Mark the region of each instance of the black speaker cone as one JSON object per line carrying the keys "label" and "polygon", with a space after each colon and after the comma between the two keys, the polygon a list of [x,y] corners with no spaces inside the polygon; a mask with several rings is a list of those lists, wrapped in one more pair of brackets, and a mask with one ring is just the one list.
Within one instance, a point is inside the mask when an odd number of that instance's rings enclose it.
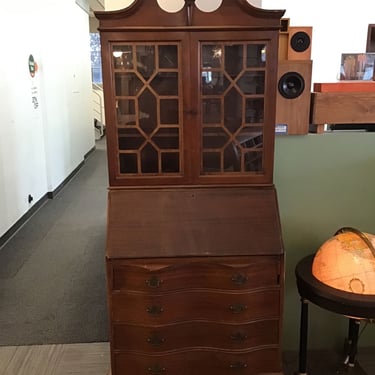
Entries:
{"label": "black speaker cone", "polygon": [[310,37],[306,32],[300,31],[301,32],[296,32],[292,37],[290,41],[291,48],[295,51],[298,52],[302,52],[306,51],[309,47],[311,42]]}
{"label": "black speaker cone", "polygon": [[287,72],[279,79],[278,86],[279,93],[286,99],[294,99],[300,96],[303,92],[305,88],[305,81],[303,77],[299,73],[295,72]]}

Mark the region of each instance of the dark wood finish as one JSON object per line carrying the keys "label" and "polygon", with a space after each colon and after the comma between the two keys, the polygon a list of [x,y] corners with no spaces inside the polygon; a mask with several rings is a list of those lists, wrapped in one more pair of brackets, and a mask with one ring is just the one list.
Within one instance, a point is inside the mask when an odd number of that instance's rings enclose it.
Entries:
{"label": "dark wood finish", "polygon": [[[270,373],[274,373],[274,369],[277,365],[277,353],[278,349],[274,347],[256,349],[254,350],[237,352],[210,350],[196,350],[188,352],[170,352],[164,355],[149,355],[141,353],[116,353],[114,360],[116,373],[147,374],[155,375],[164,374],[179,374],[183,375],[204,374],[227,375],[231,373],[237,374],[256,375]],[[126,372],[122,371],[126,368]]]}
{"label": "dark wood finish", "polygon": [[[183,366],[185,360],[190,361],[190,357],[200,358],[194,367],[185,371],[216,373],[224,373],[226,366],[244,362],[246,367],[239,369],[245,374],[261,374],[257,369],[262,368],[263,373],[281,373],[280,348],[283,284],[283,258],[282,254],[259,256],[202,257],[176,258],[154,258],[126,259],[108,258],[109,301],[111,324],[111,336],[112,370],[114,374],[121,373],[124,359],[127,364],[126,370],[132,369],[136,373],[141,370],[139,366],[161,365],[169,373],[174,373],[176,366]],[[220,364],[210,362],[220,354],[224,362]],[[266,355],[268,359],[267,366],[257,361],[263,361]]]}
{"label": "dark wood finish", "polygon": [[316,127],[316,133],[324,133],[324,124],[371,124],[375,123],[375,107],[374,102],[375,96],[375,92],[314,92],[311,96],[310,123]]}
{"label": "dark wood finish", "polygon": [[[143,6],[144,0],[138,0],[124,10],[111,12],[97,12],[100,23],[103,69],[108,150],[109,177],[111,186],[138,186],[195,185],[272,184],[274,145],[274,135],[278,49],[278,32],[283,11],[264,10],[253,7],[244,0],[233,1],[225,0],[217,11],[210,13],[201,12],[196,6],[192,7],[191,23],[188,23],[186,6],[179,13],[170,14],[161,10],[156,1]],[[180,142],[178,150],[179,156],[179,168],[175,168],[175,173],[161,169],[160,159],[158,170],[140,172],[140,164],[125,172],[122,168],[121,155],[126,159],[123,163],[128,165],[134,163],[135,158],[140,158],[140,152],[134,151],[123,151],[119,147],[119,130],[126,131],[119,123],[116,113],[120,100],[139,100],[139,96],[116,92],[117,83],[115,78],[121,71],[113,62],[113,52],[118,48],[124,52],[124,47],[135,49],[137,45],[154,45],[157,50],[160,43],[175,44],[178,50],[177,68],[167,69],[168,74],[175,71],[179,78],[177,92],[180,102],[178,123]],[[223,135],[232,141],[236,155],[231,164],[228,154],[225,165],[226,170],[218,170],[202,172],[202,116],[201,109],[203,97],[211,97],[200,92],[204,68],[213,74],[217,71],[222,72],[229,85],[237,86],[236,93],[245,90],[241,94],[249,103],[257,98],[265,99],[262,114],[257,124],[262,134],[262,144],[249,146],[249,142],[243,144],[237,131],[228,132],[230,118],[223,119]],[[265,46],[267,57],[265,67],[247,64],[241,72],[236,70],[236,76],[230,77],[226,63],[222,62],[220,67],[202,67],[200,61],[200,49],[206,43],[211,44],[220,43],[223,49],[242,44],[244,49],[238,56],[246,54],[247,42]],[[139,75],[139,66],[134,66],[134,56],[128,69],[122,68],[122,72],[129,72],[128,79],[138,80],[139,89],[148,88],[152,79],[142,79]],[[264,92],[250,92],[248,87],[251,74],[257,73],[264,74]],[[244,159],[256,154],[263,160],[259,166],[248,167]],[[147,135],[143,134],[138,145],[144,151],[142,139],[147,140],[155,148],[155,133]],[[242,122],[251,121],[247,126],[251,127],[253,122],[242,109]],[[141,111],[135,106],[136,127],[141,116]],[[230,90],[217,93],[223,99],[227,100]],[[153,124],[163,127],[161,121],[153,118]],[[230,150],[230,144],[224,144],[227,154]],[[160,73],[157,62],[153,69]],[[168,150],[159,150],[158,158],[162,158],[160,152]],[[151,103],[148,108],[155,106]]]}
{"label": "dark wood finish", "polygon": [[137,324],[144,324],[151,321],[155,324],[163,324],[179,322],[189,320],[206,320],[210,318],[216,321],[233,323],[265,318],[278,317],[280,303],[279,296],[280,294],[278,289],[270,290],[239,293],[218,292],[195,290],[184,291],[184,293],[177,292],[164,295],[144,295],[137,293],[114,293],[112,296],[112,303],[113,311],[112,318],[114,322],[127,322]]}
{"label": "dark wood finish", "polygon": [[280,350],[284,279],[284,255],[276,193],[273,183],[274,136],[279,27],[283,11],[253,8],[246,0],[223,0],[220,8],[211,14],[200,11],[191,0],[186,0],[184,8],[175,14],[163,12],[155,1],[137,0],[126,9],[113,12],[96,12],[100,24],[107,133],[109,179],[107,237],[106,251],[112,375],[135,374],[177,374],[186,375],[242,373],[248,375],[282,374]]}
{"label": "dark wood finish", "polygon": [[130,190],[125,192],[121,190],[110,190],[108,203],[109,211],[107,234],[107,257],[112,258],[130,258],[210,255],[215,256],[281,254],[283,251],[275,190],[271,188],[254,188],[181,189],[166,189]]}
{"label": "dark wood finish", "polygon": [[133,290],[145,292],[160,292],[183,291],[187,289],[204,288],[223,290],[242,290],[260,288],[267,286],[272,287],[279,285],[279,279],[281,272],[280,256],[252,256],[251,258],[231,257],[220,258],[212,257],[203,259],[199,258],[177,259],[171,264],[169,259],[153,259],[152,264],[146,264],[138,259],[134,260],[112,260],[112,278],[110,282],[112,291]]}
{"label": "dark wood finish", "polygon": [[199,322],[193,321],[155,326],[147,326],[116,323],[114,331],[114,349],[120,351],[138,351],[154,353],[182,349],[189,350],[196,347],[216,349],[224,348],[228,350],[240,350],[260,346],[278,345],[279,335],[279,322],[278,318],[270,318],[268,319],[257,320],[242,324],[236,324],[212,322]]}

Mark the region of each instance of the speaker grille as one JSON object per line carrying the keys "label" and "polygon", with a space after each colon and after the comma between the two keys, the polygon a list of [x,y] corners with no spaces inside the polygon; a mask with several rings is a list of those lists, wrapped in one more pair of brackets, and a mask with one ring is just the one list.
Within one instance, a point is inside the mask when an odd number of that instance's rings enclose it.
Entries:
{"label": "speaker grille", "polygon": [[287,72],[279,79],[278,86],[279,93],[286,99],[294,99],[300,96],[304,92],[305,86],[305,81],[302,75],[296,72]]}
{"label": "speaker grille", "polygon": [[299,31],[294,34],[291,39],[290,42],[291,47],[294,51],[299,52],[303,52],[307,50],[310,46],[311,41],[310,37],[307,33],[303,31]]}

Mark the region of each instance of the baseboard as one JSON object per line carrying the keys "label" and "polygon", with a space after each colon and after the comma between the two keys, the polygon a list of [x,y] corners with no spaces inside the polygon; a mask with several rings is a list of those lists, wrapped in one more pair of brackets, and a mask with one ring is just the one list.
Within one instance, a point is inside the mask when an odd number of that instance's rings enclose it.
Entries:
{"label": "baseboard", "polygon": [[0,237],[0,248],[2,248],[11,237],[26,223],[28,219],[42,207],[47,200],[48,202],[48,197],[46,193],[45,195],[36,202],[14,225],[12,225],[8,231]]}
{"label": "baseboard", "polygon": [[83,166],[84,162],[83,160],[64,180],[57,188],[52,191],[48,192],[47,191],[47,196],[49,199],[53,199],[62,189],[76,174],[81,168]]}
{"label": "baseboard", "polygon": [[48,192],[47,191],[47,196],[49,199],[53,199],[61,190],[76,174],[82,167],[86,159],[95,151],[96,147],[95,145],[94,147],[89,150],[84,156],[84,160],[71,172],[57,188],[52,191]]}
{"label": "baseboard", "polygon": [[0,237],[0,248],[2,248],[9,239],[17,232],[36,211],[49,199],[53,199],[58,193],[74,176],[82,167],[85,161],[95,150],[96,146],[92,147],[84,156],[84,160],[71,172],[57,188],[50,192],[48,192],[33,205],[14,225],[12,225],[8,231]]}

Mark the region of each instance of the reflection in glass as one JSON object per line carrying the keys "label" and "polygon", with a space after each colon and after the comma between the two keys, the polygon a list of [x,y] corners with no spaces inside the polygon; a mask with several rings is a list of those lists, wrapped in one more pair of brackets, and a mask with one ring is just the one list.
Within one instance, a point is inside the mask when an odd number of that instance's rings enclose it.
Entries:
{"label": "reflection in glass", "polygon": [[221,148],[225,145],[228,140],[228,135],[222,128],[214,127],[212,128],[204,128],[203,131],[203,147],[204,149],[215,148]]}
{"label": "reflection in glass", "polygon": [[137,45],[136,48],[136,53],[137,61],[136,61],[138,73],[139,72],[146,80],[154,73],[155,69],[155,46],[151,45]]}
{"label": "reflection in glass", "polygon": [[157,131],[157,132],[153,137],[152,139],[155,144],[161,149],[173,149],[178,150],[179,146],[179,129],[177,128],[162,128]]}
{"label": "reflection in glass", "polygon": [[229,75],[231,78],[235,78],[243,69],[243,45],[226,45],[225,48],[225,70]]}
{"label": "reflection in glass", "polygon": [[118,129],[118,142],[119,150],[136,150],[140,147],[141,147],[145,140],[145,138],[141,135],[137,129],[133,128],[126,129],[122,128],[123,129]]}
{"label": "reflection in glass", "polygon": [[260,127],[245,127],[241,129],[241,130],[238,134],[236,138],[236,139],[243,149],[244,148],[261,148],[263,145],[263,137],[262,128]]}
{"label": "reflection in glass", "polygon": [[264,43],[249,44],[251,43],[226,42],[221,44],[210,43],[201,45],[201,59],[202,131],[202,173],[262,172],[263,164],[263,133],[264,111],[266,48]]}
{"label": "reflection in glass", "polygon": [[223,54],[222,47],[219,45],[215,45],[211,44],[213,45],[202,45],[202,66],[206,68],[219,68],[221,67],[222,57],[222,52]]}
{"label": "reflection in glass", "polygon": [[222,114],[221,107],[221,99],[203,99],[202,104],[202,120],[204,124],[220,124],[221,122]]}
{"label": "reflection in glass", "polygon": [[149,143],[141,150],[141,169],[142,173],[157,173],[158,171],[158,153],[153,146]]}
{"label": "reflection in glass", "polygon": [[244,169],[245,171],[258,172],[262,171],[263,167],[262,152],[258,151],[245,151],[243,157],[244,155]]}
{"label": "reflection in glass", "polygon": [[115,73],[115,88],[116,96],[136,96],[137,94],[143,86],[143,84],[141,80],[137,77],[135,73]]}
{"label": "reflection in glass", "polygon": [[135,100],[121,100],[121,99],[117,101],[117,124],[120,125],[132,125],[136,124]]}
{"label": "reflection in glass", "polygon": [[264,67],[266,63],[266,45],[262,44],[250,44],[248,45],[247,46],[247,66],[248,68],[257,67]]}
{"label": "reflection in glass", "polygon": [[225,148],[224,153],[224,166],[225,170],[230,171],[236,172],[241,170],[241,163],[240,156],[237,149],[236,145],[232,142]]}
{"label": "reflection in glass", "polygon": [[241,77],[238,81],[237,83],[243,93],[247,95],[254,94],[264,94],[265,88],[265,72],[263,71],[255,71],[257,72],[250,71],[246,71]]}
{"label": "reflection in glass", "polygon": [[117,69],[133,69],[133,55],[132,46],[130,45],[126,45],[116,46],[117,45],[113,46],[113,60],[114,68]]}
{"label": "reflection in glass", "polygon": [[254,98],[250,99],[246,99],[245,116],[245,122],[248,123],[262,123],[264,120],[264,98]]}
{"label": "reflection in glass", "polygon": [[159,57],[159,68],[164,69],[177,69],[178,67],[177,60],[178,62],[178,53],[177,46],[175,45],[159,45],[158,49]]}
{"label": "reflection in glass", "polygon": [[145,133],[150,134],[157,126],[157,102],[155,97],[149,89],[145,89],[140,96],[138,102],[139,110],[142,115],[142,120],[139,124],[140,127]]}
{"label": "reflection in glass", "polygon": [[229,81],[225,75],[220,71],[203,70],[202,73],[202,91],[203,95],[219,95],[223,94],[226,89],[227,89],[229,85]]}
{"label": "reflection in glass", "polygon": [[244,171],[261,171],[263,167],[262,162],[263,152],[262,154],[263,141],[263,137],[262,128],[258,127],[244,127],[241,131],[236,138],[237,143],[237,151],[243,167]]}
{"label": "reflection in glass", "polygon": [[114,74],[116,113],[118,140],[119,172],[125,174],[141,174],[180,173],[180,149],[181,143],[179,90],[178,55],[178,44],[135,44],[114,45],[113,55],[115,70]]}
{"label": "reflection in glass", "polygon": [[242,122],[242,98],[240,94],[236,89],[232,88],[224,98],[224,125],[232,134],[241,126]]}
{"label": "reflection in glass", "polygon": [[159,72],[151,82],[151,87],[155,90],[156,94],[160,95],[169,96],[178,96],[178,72]]}
{"label": "reflection in glass", "polygon": [[179,103],[178,99],[160,99],[160,123],[163,124],[178,124],[179,122]]}

